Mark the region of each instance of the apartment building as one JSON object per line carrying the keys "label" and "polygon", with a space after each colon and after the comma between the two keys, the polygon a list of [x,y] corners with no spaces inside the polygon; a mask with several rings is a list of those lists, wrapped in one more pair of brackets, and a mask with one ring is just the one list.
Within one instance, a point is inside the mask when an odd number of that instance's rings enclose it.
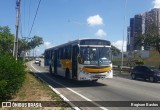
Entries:
{"label": "apartment building", "polygon": [[[127,51],[138,50],[148,50],[152,49],[151,47],[147,46],[147,45],[143,47],[141,46],[136,45],[136,43],[138,39],[138,37],[139,37],[144,34],[149,33],[151,29],[150,26],[153,25],[157,27],[160,27],[160,10],[159,8],[154,8],[156,9],[153,9],[150,11],[140,14],[135,15],[133,18],[130,18],[130,26],[128,26],[127,31]],[[160,28],[159,29],[159,35],[160,33]]]}

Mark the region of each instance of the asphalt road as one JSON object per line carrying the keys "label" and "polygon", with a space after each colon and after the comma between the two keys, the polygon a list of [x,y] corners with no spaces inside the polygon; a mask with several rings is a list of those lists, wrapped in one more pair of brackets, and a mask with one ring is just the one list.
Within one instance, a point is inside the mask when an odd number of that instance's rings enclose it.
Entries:
{"label": "asphalt road", "polygon": [[[37,76],[44,80],[54,88],[62,94],[71,101],[90,101],[94,104],[98,106],[99,107],[80,107],[81,109],[90,110],[94,109],[99,110],[148,110],[160,110],[160,107],[102,107],[103,103],[110,103],[106,101],[120,101],[116,103],[126,104],[122,101],[160,101],[160,82],[156,83],[146,82],[142,80],[133,80],[128,77],[124,77],[115,75],[113,79],[109,79],[99,80],[95,83],[89,82],[78,82],[65,80],[64,78],[60,77],[56,77],[51,75],[47,72],[43,66],[43,63],[40,67],[33,62],[29,62],[27,65]],[[92,101],[103,101],[101,102],[94,102]]]}

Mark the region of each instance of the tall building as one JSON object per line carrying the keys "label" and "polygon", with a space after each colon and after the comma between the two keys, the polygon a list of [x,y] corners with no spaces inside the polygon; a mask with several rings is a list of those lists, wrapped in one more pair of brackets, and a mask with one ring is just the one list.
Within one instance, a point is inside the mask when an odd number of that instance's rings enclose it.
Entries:
{"label": "tall building", "polygon": [[[154,26],[159,27],[160,27],[160,10],[159,8],[154,8],[156,9],[152,9],[151,11],[146,12],[142,14],[138,14],[134,16],[134,17],[130,19],[130,25],[127,30],[127,51],[138,50],[144,50],[142,49],[146,50],[151,49],[149,46],[145,46],[143,47],[136,45],[136,42],[138,42],[138,37],[139,37],[143,34],[149,33],[151,30],[150,26],[153,24]],[[160,28],[159,29],[159,36],[160,34]]]}

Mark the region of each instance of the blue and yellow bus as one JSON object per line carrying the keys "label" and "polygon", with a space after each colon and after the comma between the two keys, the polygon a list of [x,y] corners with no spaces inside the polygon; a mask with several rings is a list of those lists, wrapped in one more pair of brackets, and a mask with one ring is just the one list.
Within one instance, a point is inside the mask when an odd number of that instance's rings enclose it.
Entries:
{"label": "blue and yellow bus", "polygon": [[50,48],[45,50],[44,64],[51,74],[55,75],[59,75],[64,77],[67,79],[71,79],[79,81],[84,81],[88,80],[93,81],[97,81],[98,79],[109,78],[113,78],[113,74],[111,58],[111,45],[110,41],[99,39],[80,39],[82,40],[77,40],[66,43],[63,44],[55,47]]}

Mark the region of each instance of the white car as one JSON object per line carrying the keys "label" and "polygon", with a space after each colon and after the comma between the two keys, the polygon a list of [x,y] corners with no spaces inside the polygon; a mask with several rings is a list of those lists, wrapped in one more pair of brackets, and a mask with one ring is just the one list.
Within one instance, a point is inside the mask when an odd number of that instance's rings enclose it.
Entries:
{"label": "white car", "polygon": [[36,59],[35,62],[35,64],[39,64],[40,63],[40,59]]}

